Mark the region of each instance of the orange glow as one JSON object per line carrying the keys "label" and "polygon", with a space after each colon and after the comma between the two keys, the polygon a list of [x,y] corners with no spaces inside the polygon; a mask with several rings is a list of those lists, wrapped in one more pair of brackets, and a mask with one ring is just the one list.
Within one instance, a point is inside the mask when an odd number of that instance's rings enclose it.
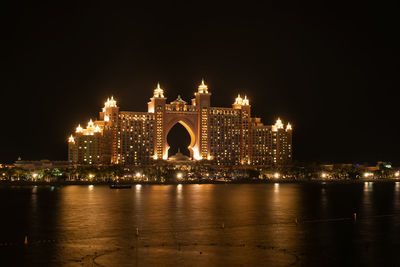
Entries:
{"label": "orange glow", "polygon": [[248,101],[246,94],[245,97],[243,100],[242,105],[249,105],[249,99]]}
{"label": "orange glow", "polygon": [[164,95],[163,92],[164,94],[164,92],[162,88],[161,88],[159,83],[157,83],[157,87],[158,88],[154,89],[154,97],[162,97],[163,99]]}
{"label": "orange glow", "polygon": [[272,126],[272,130],[274,131],[278,131],[278,129],[283,129],[284,127],[284,126],[280,118],[278,118],[275,124],[275,125]]}
{"label": "orange glow", "polygon": [[203,78],[202,81],[198,88],[198,92],[201,93],[208,93],[208,87],[209,86],[205,85],[204,80]]}
{"label": "orange glow", "polygon": [[82,133],[83,132],[83,128],[79,125],[78,126],[76,129],[76,133]]}
{"label": "orange glow", "polygon": [[75,143],[75,141],[73,135],[71,135],[68,140],[69,143]]}
{"label": "orange glow", "polygon": [[89,120],[87,128],[91,128],[95,126],[94,125],[92,119],[90,119],[90,122]]}
{"label": "orange glow", "polygon": [[110,107],[117,107],[116,102],[113,98],[113,97],[112,95],[111,100],[109,97],[105,103],[105,108]]}
{"label": "orange glow", "polygon": [[243,100],[240,96],[240,94],[237,95],[239,96],[235,99],[235,103],[233,104],[242,105],[243,101]]}

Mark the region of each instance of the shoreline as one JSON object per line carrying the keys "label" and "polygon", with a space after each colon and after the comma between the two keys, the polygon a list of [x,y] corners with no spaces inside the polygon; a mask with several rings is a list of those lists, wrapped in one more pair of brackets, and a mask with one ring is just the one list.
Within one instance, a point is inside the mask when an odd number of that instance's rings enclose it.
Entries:
{"label": "shoreline", "polygon": [[[138,184],[145,185],[167,185],[190,184],[272,184],[276,183],[295,184],[355,184],[368,182],[377,183],[389,183],[400,182],[400,179],[395,178],[387,179],[369,179],[347,180],[325,180],[321,179],[303,180],[290,180],[282,179],[260,180],[251,180],[229,181],[191,181],[161,182],[131,181],[122,181],[117,184],[130,185],[134,185]],[[0,187],[25,186],[56,186],[79,185],[108,185],[113,184],[112,182],[94,181],[70,181],[48,182],[15,181],[0,181]]]}

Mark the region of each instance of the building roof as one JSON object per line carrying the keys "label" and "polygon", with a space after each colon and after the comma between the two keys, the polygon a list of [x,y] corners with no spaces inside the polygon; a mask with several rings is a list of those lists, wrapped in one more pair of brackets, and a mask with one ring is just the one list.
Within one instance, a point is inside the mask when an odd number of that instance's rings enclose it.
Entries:
{"label": "building roof", "polygon": [[169,161],[189,161],[191,160],[190,157],[187,156],[181,153],[179,149],[178,148],[178,152],[174,155],[168,158]]}
{"label": "building roof", "polygon": [[181,103],[186,104],[187,102],[182,99],[180,95],[178,95],[177,99],[170,103]]}

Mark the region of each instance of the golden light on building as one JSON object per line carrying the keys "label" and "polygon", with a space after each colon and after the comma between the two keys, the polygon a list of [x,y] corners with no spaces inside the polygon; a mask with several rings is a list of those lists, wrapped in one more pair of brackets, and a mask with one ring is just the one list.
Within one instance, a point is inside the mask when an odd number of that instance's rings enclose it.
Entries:
{"label": "golden light on building", "polygon": [[204,79],[202,79],[201,83],[198,88],[198,92],[201,93],[208,93],[208,86],[204,83]]}
{"label": "golden light on building", "polygon": [[284,127],[284,126],[280,118],[278,118],[274,126],[273,127],[273,131],[278,131],[278,129],[283,129]]}
{"label": "golden light on building", "polygon": [[193,156],[194,160],[201,160],[202,158],[199,153],[198,149],[197,148],[193,148]]}
{"label": "golden light on building", "polygon": [[96,133],[101,132],[101,130],[99,126],[97,125],[96,124],[94,131],[94,132],[98,132]]}
{"label": "golden light on building", "polygon": [[94,126],[94,124],[91,118],[90,121],[88,123],[87,128],[93,128]]}
{"label": "golden light on building", "polygon": [[245,97],[242,101],[242,105],[248,106],[249,104],[249,99],[248,101],[246,94]]}
{"label": "golden light on building", "polygon": [[75,143],[75,141],[73,135],[72,135],[68,138],[68,142],[71,143]]}
{"label": "golden light on building", "polygon": [[235,98],[235,100],[234,104],[238,105],[242,105],[243,101],[243,100],[240,96],[240,94],[237,95],[239,96]]}
{"label": "golden light on building", "polygon": [[159,83],[157,83],[157,87],[158,88],[154,89],[154,97],[160,97],[164,98],[164,92],[162,88],[161,88]]}
{"label": "golden light on building", "polygon": [[115,101],[112,95],[111,98],[108,98],[104,105],[105,108],[112,107],[117,107],[116,100]]}
{"label": "golden light on building", "polygon": [[154,89],[154,95],[149,99],[147,112],[120,111],[116,101],[113,97],[107,98],[97,120],[90,120],[84,130],[79,124],[74,135],[74,142],[69,142],[68,150],[70,162],[81,164],[111,164],[150,165],[156,160],[167,160],[169,147],[167,140],[167,135],[174,125],[178,123],[184,126],[190,136],[189,152],[192,160],[207,160],[208,164],[219,166],[236,166],[247,165],[260,166],[286,164],[292,160],[292,126],[288,122],[285,127],[279,118],[274,125],[264,125],[259,118],[251,117],[251,107],[246,94],[243,99],[239,93],[231,107],[211,107],[210,102],[211,93],[203,79],[189,104],[179,96],[176,100],[168,103],[160,84]]}
{"label": "golden light on building", "polygon": [[80,127],[80,123],[76,129],[76,133],[82,133],[83,130],[81,126]]}

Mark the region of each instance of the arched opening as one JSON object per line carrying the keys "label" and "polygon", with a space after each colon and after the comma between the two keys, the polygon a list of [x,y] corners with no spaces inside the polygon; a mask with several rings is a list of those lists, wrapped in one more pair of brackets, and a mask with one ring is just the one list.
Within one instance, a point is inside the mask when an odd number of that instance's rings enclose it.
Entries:
{"label": "arched opening", "polygon": [[193,138],[190,133],[190,131],[186,128],[182,122],[178,122],[170,129],[167,135],[167,142],[169,147],[168,152],[168,157],[175,155],[178,151],[178,149],[183,154],[190,157],[191,153],[189,149],[192,144],[193,140],[192,141]]}

